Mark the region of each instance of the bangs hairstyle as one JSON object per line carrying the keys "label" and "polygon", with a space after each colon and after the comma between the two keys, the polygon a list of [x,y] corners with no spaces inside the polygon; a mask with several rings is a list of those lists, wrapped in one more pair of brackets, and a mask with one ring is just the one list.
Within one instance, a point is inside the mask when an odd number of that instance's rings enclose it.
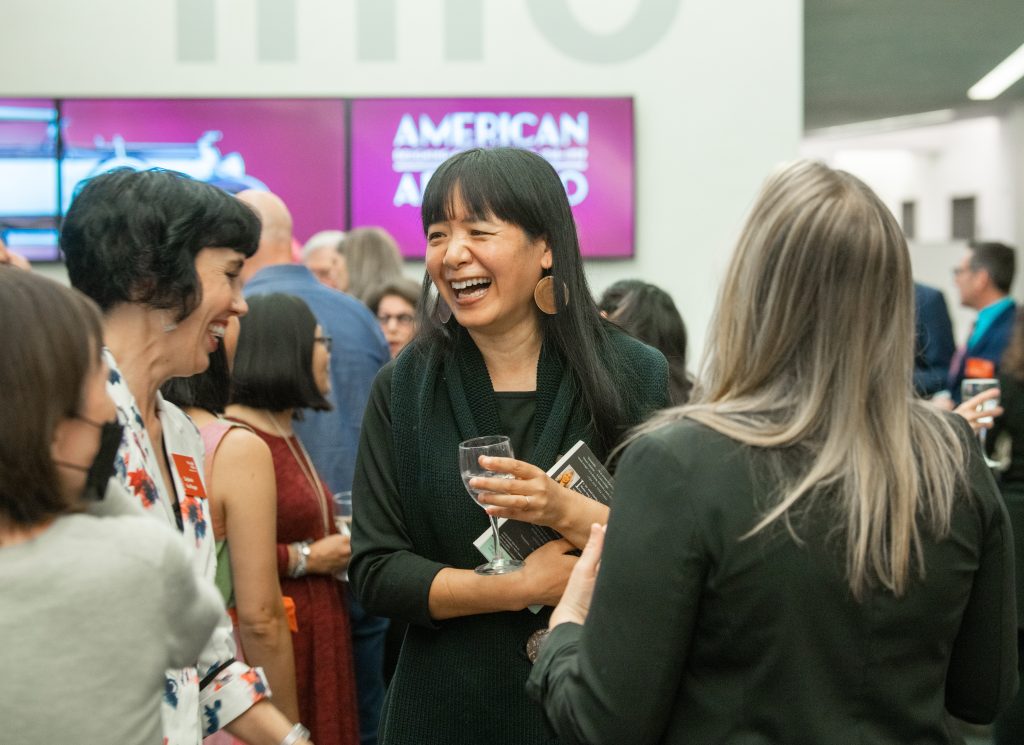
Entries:
{"label": "bangs hairstyle", "polygon": [[907,590],[912,570],[923,578],[922,529],[938,541],[948,535],[954,499],[963,492],[966,444],[954,427],[954,419],[914,395],[912,380],[914,346],[912,269],[905,239],[895,219],[870,188],[850,174],[810,161],[799,161],[778,171],[766,182],[743,229],[720,292],[709,335],[705,366],[693,404],[661,414],[638,430],[641,434],[683,417],[691,418],[741,443],[764,449],[775,486],[774,501],[745,539],[781,520],[796,540],[795,520],[800,511],[820,500],[834,508],[836,529],[845,542],[847,578],[855,599],[880,585],[899,597]]}
{"label": "bangs hairstyle", "polygon": [[102,336],[101,318],[97,307],[83,295],[52,280],[15,268],[0,265],[0,395],[4,396],[0,409],[0,514],[18,526],[33,526],[50,517],[67,511],[70,506],[62,494],[57,468],[50,457],[55,427],[62,419],[75,416],[80,409],[84,385],[100,363]]}
{"label": "bangs hairstyle", "polygon": [[[552,268],[542,273],[553,276],[557,314],[549,316],[538,312],[544,343],[553,345],[567,363],[582,394],[599,447],[607,453],[624,433],[620,424],[627,419],[628,404],[637,392],[619,389],[611,382],[626,370],[623,362],[608,340],[608,325],[600,316],[585,276],[576,227],[564,187],[556,171],[544,158],[530,151],[512,148],[466,150],[446,160],[432,176],[425,191],[421,214],[425,237],[431,224],[450,221],[464,209],[470,219],[493,217],[521,228],[531,240],[544,239],[552,253]],[[422,343],[451,349],[456,323],[454,316],[442,325],[438,307],[440,299],[426,273],[418,306]]]}
{"label": "bangs hairstyle", "polygon": [[249,313],[241,319],[241,326],[231,379],[231,402],[274,412],[294,408],[299,419],[302,409],[329,410],[331,406],[318,389],[312,367],[315,331],[318,321],[306,303],[296,296],[279,293],[252,296],[248,298]]}
{"label": "bangs hairstyle", "polygon": [[205,247],[235,249],[248,258],[258,249],[260,221],[247,205],[216,187],[169,170],[134,171],[124,167],[87,180],[72,202],[62,227],[60,241],[72,285],[93,299],[105,313],[119,303],[135,303],[173,311],[176,323],[188,316],[201,301],[201,288],[194,266],[196,255]]}
{"label": "bangs hairstyle", "polygon": [[165,383],[160,390],[165,399],[181,408],[199,408],[218,415],[223,414],[230,398],[230,372],[222,339],[216,350],[209,355],[209,364],[206,370],[193,376],[173,378]]}

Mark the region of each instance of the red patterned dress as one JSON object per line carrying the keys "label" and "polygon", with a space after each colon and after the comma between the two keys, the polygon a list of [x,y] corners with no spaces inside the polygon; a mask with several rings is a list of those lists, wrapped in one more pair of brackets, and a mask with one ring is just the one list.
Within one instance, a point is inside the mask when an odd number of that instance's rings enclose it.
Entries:
{"label": "red patterned dress", "polygon": [[270,446],[275,470],[278,499],[277,530],[278,568],[282,594],[292,598],[295,604],[298,630],[293,636],[297,691],[301,720],[311,731],[311,739],[318,745],[358,745],[357,707],[350,627],[344,584],[332,576],[312,573],[297,579],[288,577],[288,544],[306,540],[315,541],[325,537],[328,531],[336,533],[329,489],[318,476],[319,494],[315,494],[293,452],[303,457],[300,443],[294,435],[290,436],[291,450],[285,439],[254,428],[255,433]]}

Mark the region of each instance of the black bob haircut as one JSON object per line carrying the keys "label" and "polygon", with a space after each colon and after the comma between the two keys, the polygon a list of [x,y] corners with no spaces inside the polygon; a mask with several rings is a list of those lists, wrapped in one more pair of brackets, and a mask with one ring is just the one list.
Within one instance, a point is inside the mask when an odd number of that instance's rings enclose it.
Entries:
{"label": "black bob haircut", "polygon": [[203,409],[213,414],[222,415],[229,401],[231,380],[227,357],[222,340],[214,352],[209,355],[209,365],[205,371],[188,377],[173,378],[164,383],[160,390],[165,399],[182,408],[190,407]]}
{"label": "black bob haircut", "polygon": [[72,202],[61,230],[60,241],[71,284],[94,300],[104,313],[120,303],[136,303],[174,311],[177,322],[189,315],[201,301],[201,287],[194,267],[196,255],[205,247],[232,248],[249,258],[259,246],[260,220],[247,205],[218,188],[173,171],[156,169],[143,171],[121,168],[96,176],[85,183]]}
{"label": "black bob haircut", "polygon": [[[431,224],[448,221],[463,209],[470,218],[492,216],[521,228],[531,239],[544,239],[552,253],[552,268],[543,274],[553,276],[557,313],[549,316],[538,312],[544,343],[554,345],[579,385],[598,443],[608,453],[623,435],[623,423],[636,392],[617,388],[614,381],[621,380],[626,368],[609,341],[608,323],[601,318],[585,276],[574,219],[563,184],[555,169],[542,157],[530,151],[515,148],[470,149],[452,156],[437,169],[427,184],[420,214],[425,236]],[[424,279],[419,308],[419,325],[423,345],[450,348],[457,322],[453,316],[444,322],[438,308],[439,298],[432,293],[429,273]]]}
{"label": "black bob haircut", "polygon": [[315,330],[318,322],[306,303],[298,297],[282,293],[275,293],[248,297],[249,312],[241,321],[241,326],[231,379],[231,402],[269,411],[295,409],[297,416],[303,409],[328,410],[332,407],[318,389],[312,367]]}

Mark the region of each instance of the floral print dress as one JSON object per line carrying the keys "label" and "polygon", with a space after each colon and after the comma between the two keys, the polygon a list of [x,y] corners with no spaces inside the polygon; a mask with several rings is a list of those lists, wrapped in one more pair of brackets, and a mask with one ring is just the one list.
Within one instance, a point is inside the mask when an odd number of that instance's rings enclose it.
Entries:
{"label": "floral print dress", "polygon": [[[215,541],[211,525],[203,475],[203,446],[201,437],[191,420],[180,410],[157,394],[157,407],[162,426],[165,451],[174,483],[171,489],[164,483],[159,464],[140,411],[109,350],[103,353],[110,369],[108,391],[117,408],[119,421],[126,427],[116,463],[117,476],[141,504],[147,514],[176,528],[188,547],[193,570],[196,575],[212,583],[216,573]],[[194,666],[167,671],[161,712],[165,745],[199,745],[204,737],[215,732],[271,693],[260,668],[252,668],[236,660],[231,621],[225,612]]]}

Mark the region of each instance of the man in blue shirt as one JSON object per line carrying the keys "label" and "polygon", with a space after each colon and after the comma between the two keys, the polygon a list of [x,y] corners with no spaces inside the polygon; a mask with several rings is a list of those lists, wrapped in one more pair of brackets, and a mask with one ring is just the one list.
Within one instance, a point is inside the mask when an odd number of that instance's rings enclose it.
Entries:
{"label": "man in blue shirt", "polygon": [[[244,191],[237,196],[254,209],[261,219],[262,227],[258,251],[246,261],[242,273],[245,296],[280,292],[298,296],[307,303],[325,331],[333,339],[330,363],[331,391],[328,398],[334,409],[324,412],[306,412],[305,419],[294,424],[295,430],[310,454],[318,471],[334,493],[351,491],[361,422],[373,380],[379,370],[391,357],[377,319],[361,302],[344,293],[322,285],[308,268],[292,263],[292,218],[283,201],[268,192]],[[386,620],[367,615],[349,595],[359,712],[361,745],[375,744],[383,696],[383,646],[388,624]]]}
{"label": "man in blue shirt", "polygon": [[947,387],[954,403],[959,404],[961,400],[961,383],[966,378],[996,378],[1003,351],[1008,343],[1016,312],[1016,306],[1009,293],[1015,272],[1015,249],[1004,244],[993,242],[971,243],[960,263],[953,270],[962,305],[978,310],[978,316],[967,342],[956,353],[951,364]]}

